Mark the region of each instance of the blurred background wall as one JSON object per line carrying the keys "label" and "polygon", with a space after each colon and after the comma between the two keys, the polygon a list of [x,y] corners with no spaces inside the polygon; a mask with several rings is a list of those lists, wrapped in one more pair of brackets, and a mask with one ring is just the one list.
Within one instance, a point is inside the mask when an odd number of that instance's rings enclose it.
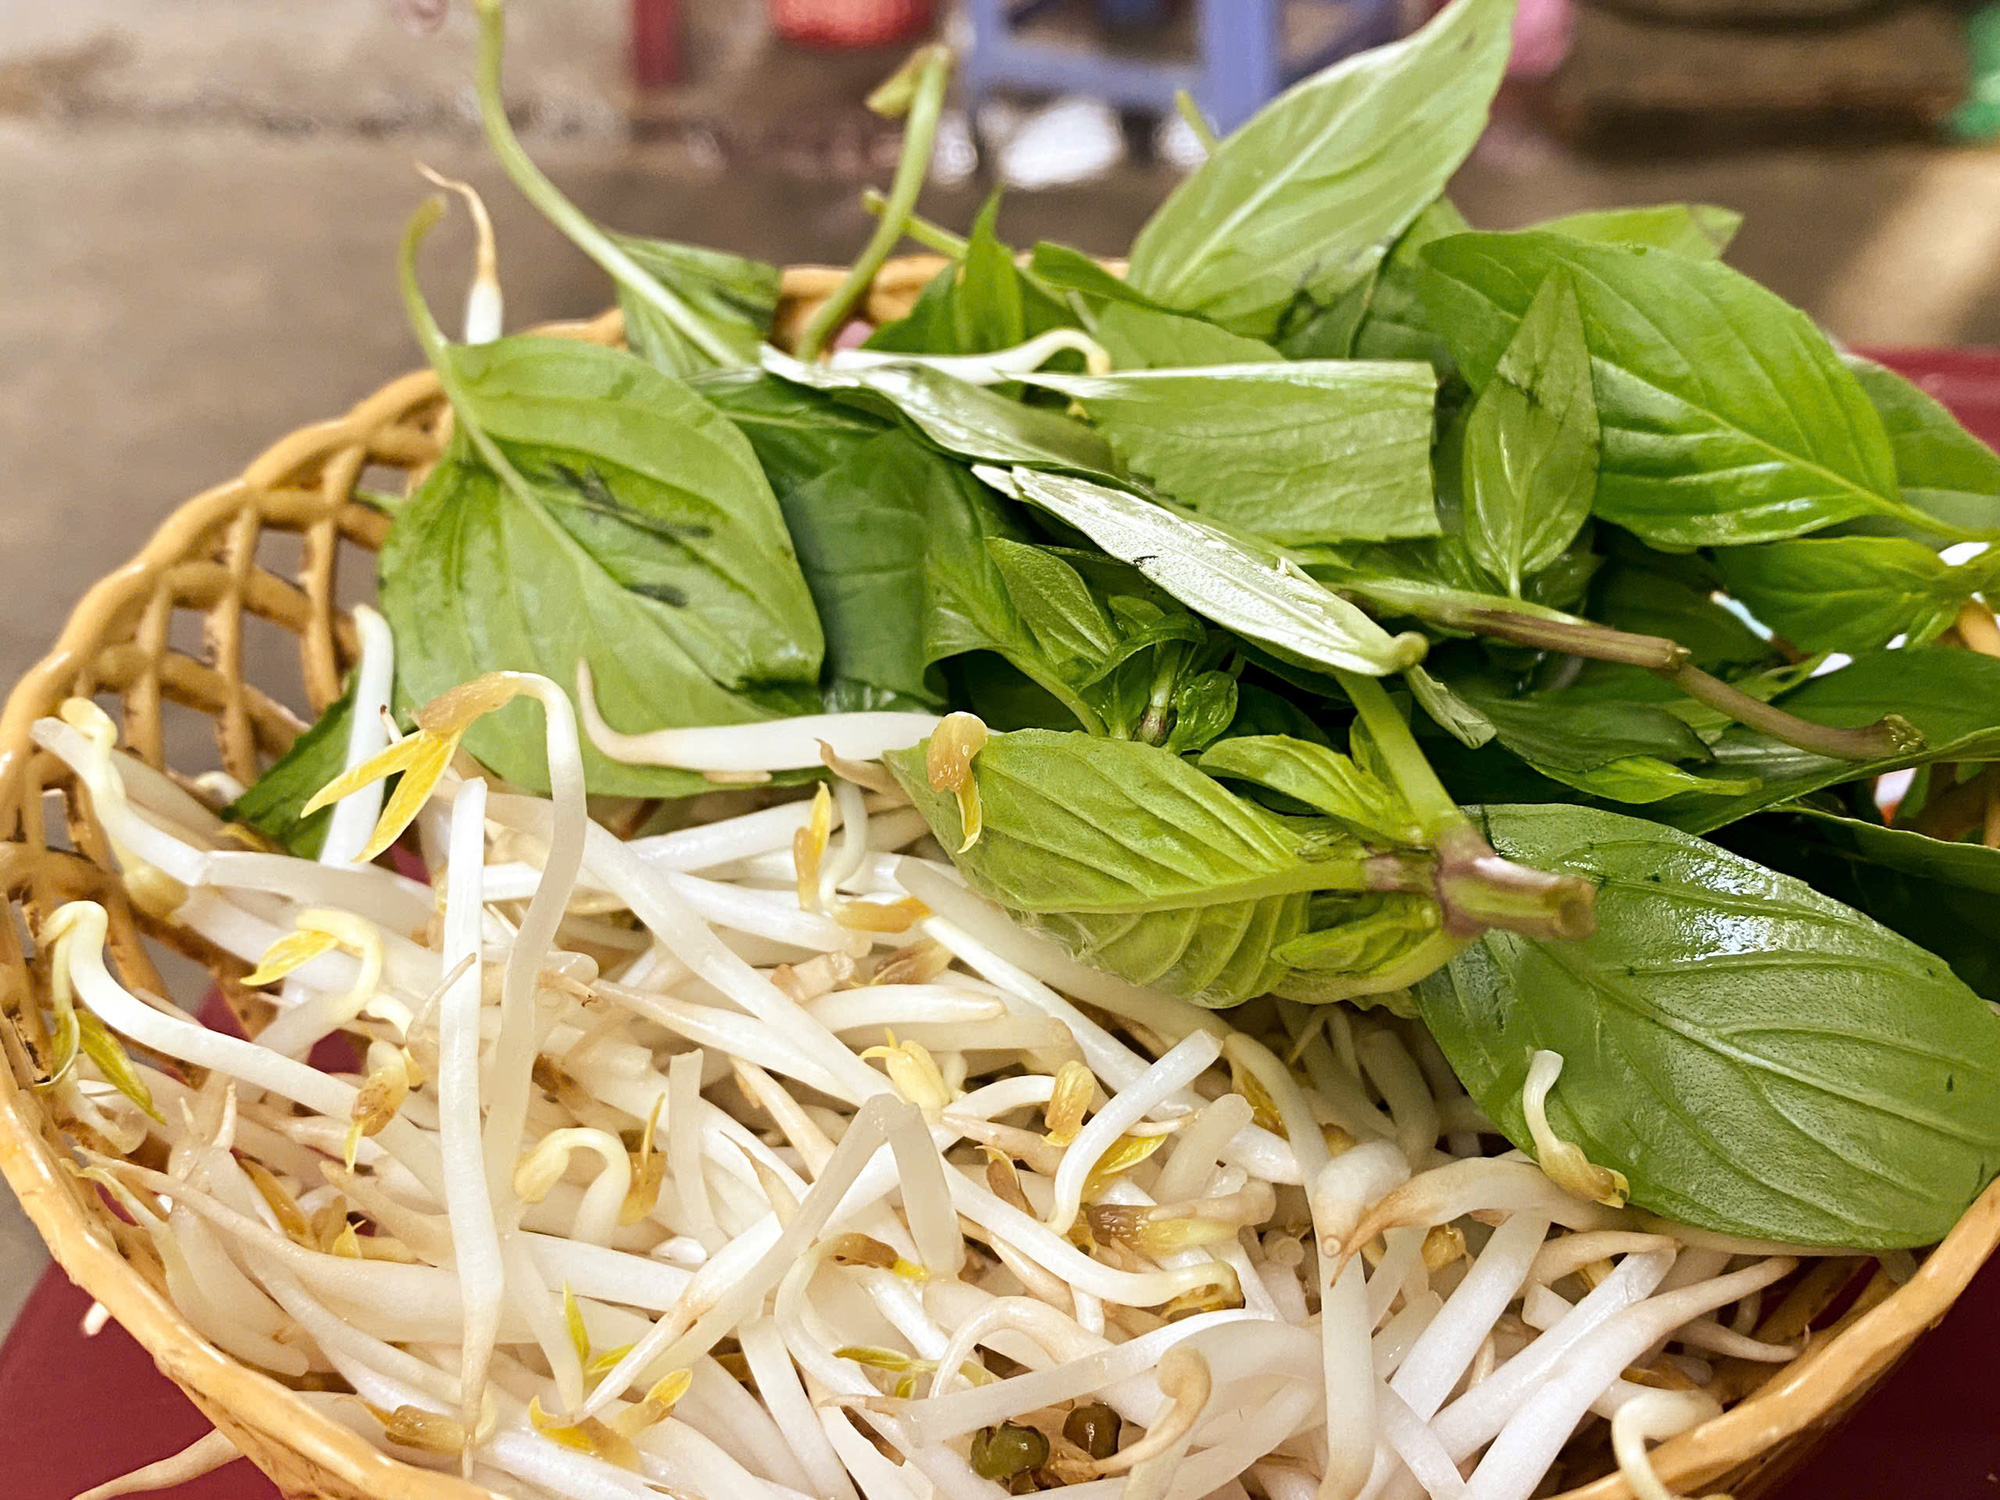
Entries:
{"label": "blurred background wall", "polygon": [[[598,311],[610,300],[603,278],[524,206],[485,158],[469,96],[471,15],[437,0],[0,0],[0,529],[12,567],[0,596],[0,678],[10,682],[47,647],[79,591],[132,552],[164,512],[296,425],[333,413],[418,361],[393,291],[393,245],[423,185],[416,161],[478,184],[497,217],[511,326]],[[2000,345],[2000,155],[1978,139],[1998,125],[1999,13],[1924,0],[1527,0],[1515,68],[1488,136],[1451,190],[1473,222],[1498,229],[1584,208],[1687,198],[1724,204],[1748,215],[1730,258],[1853,342]],[[781,261],[845,261],[868,233],[859,191],[886,181],[897,140],[860,100],[929,26],[991,64],[996,0],[930,6],[891,0],[513,0],[508,94],[527,145],[586,211],[623,229],[692,240]],[[1115,254],[1198,149],[1170,114],[1115,108],[1078,90],[1108,66],[1180,69],[1216,114],[1241,110],[1260,44],[1302,51],[1359,19],[1394,29],[1422,19],[1394,0],[1292,5],[1274,22],[1267,0],[1070,0],[1042,5],[1019,42],[1064,50],[1050,88],[996,86],[948,120],[924,212],[962,226],[998,176],[1012,180],[1000,232],[1016,245],[1046,234]],[[38,1264],[38,1248],[9,1205],[0,1209],[0,1329]],[[426,257],[439,305],[455,305],[466,244],[445,234]],[[897,18],[914,34],[855,49],[822,44]],[[985,9],[989,33],[974,40],[971,11]]]}

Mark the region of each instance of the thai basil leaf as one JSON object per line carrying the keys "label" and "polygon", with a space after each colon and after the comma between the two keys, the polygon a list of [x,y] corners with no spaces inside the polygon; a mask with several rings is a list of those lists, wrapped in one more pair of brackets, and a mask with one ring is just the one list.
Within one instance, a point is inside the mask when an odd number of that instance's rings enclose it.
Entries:
{"label": "thai basil leaf", "polygon": [[298,816],[303,805],[344,770],[355,702],[351,683],[257,780],[221,811],[225,820],[253,827],[291,854],[310,859],[317,859],[333,814],[330,806],[303,819]]}
{"label": "thai basil leaf", "polygon": [[[1078,720],[1094,728],[1097,720],[1076,686],[1118,642],[1103,612],[1068,565],[1027,544],[1004,504],[964,469],[901,430],[889,430],[859,449],[846,463],[787,495],[783,505],[827,634],[828,700],[848,704],[941,703],[943,684],[932,670],[938,663],[967,652],[993,651],[1061,701]],[[1073,588],[1065,594],[1057,570],[1068,573]]]}
{"label": "thai basil leaf", "polygon": [[1411,666],[1404,675],[1413,699],[1435,723],[1463,745],[1475,749],[1492,741],[1497,731],[1493,722],[1449,686],[1422,666]]}
{"label": "thai basil leaf", "polygon": [[1384,976],[1405,965],[1424,945],[1434,940],[1442,923],[1436,903],[1426,897],[1397,893],[1383,893],[1338,899],[1316,898],[1312,908],[1313,930],[1277,946],[1273,956],[1293,970],[1277,984],[1275,993],[1300,1003],[1317,1004],[1339,999],[1367,1008],[1380,1004],[1399,1016],[1415,1017],[1417,1008],[1405,989],[1381,994],[1355,995],[1353,979]]}
{"label": "thai basil leaf", "polygon": [[1173,315],[1174,309],[1148,296],[1083,252],[1055,242],[1040,241],[1033,247],[1028,273],[1045,286],[1078,293],[1094,302],[1112,302]]}
{"label": "thai basil leaf", "polygon": [[1435,197],[1478,139],[1509,51],[1512,0],[1455,0],[1428,25],[1404,41],[1347,58],[1287,90],[1220,145],[1172,194],[1141,230],[1133,245],[1127,279],[1138,291],[1241,332],[1269,336],[1298,292],[1324,303],[1364,278],[1419,211]]}
{"label": "thai basil leaf", "polygon": [[1076,326],[1075,314],[1017,268],[1012,250],[998,238],[995,227],[1000,196],[997,189],[975,218],[962,259],[938,272],[907,317],[876,329],[864,346],[872,350],[944,355],[986,353],[1010,348],[1052,327]]}
{"label": "thai basil leaf", "polygon": [[1457,370],[1448,344],[1429,322],[1420,293],[1421,251],[1429,244],[1472,228],[1449,199],[1440,197],[1422,210],[1403,232],[1384,259],[1368,291],[1366,308],[1353,333],[1351,351],[1354,357],[1366,359],[1421,359],[1431,363],[1443,379]]}
{"label": "thai basil leaf", "polygon": [[861,346],[872,351],[929,355],[958,353],[956,322],[953,306],[959,267],[954,263],[941,268],[923,288],[905,317],[875,327]]}
{"label": "thai basil leaf", "polygon": [[1463,695],[1495,728],[1499,743],[1549,778],[1597,796],[1625,802],[1653,802],[1682,791],[1748,791],[1757,782],[1738,779],[1719,787],[1672,764],[1676,761],[1706,762],[1712,757],[1707,745],[1684,721],[1662,708],[1639,702],[1574,701],[1557,692],[1509,698],[1467,688]]}
{"label": "thai basil leaf", "polygon": [[[983,833],[953,860],[972,888],[1006,908],[1025,924],[1054,935],[1086,962],[1208,1005],[1230,1005],[1267,990],[1284,971],[1270,950],[1305,931],[1311,891],[1360,888],[1360,851],[1353,841],[1323,832],[1308,835],[1227,790],[1173,753],[1136,741],[1028,730],[992,737],[971,763],[982,807]],[[920,746],[884,758],[947,848],[957,850],[962,840],[959,807],[951,794],[931,788]]]}
{"label": "thai basil leaf", "polygon": [[1071,396],[1083,407],[1127,467],[1205,518],[1287,543],[1428,536],[1438,533],[1430,465],[1435,376],[1429,366],[1416,363],[1317,361],[1138,371],[1107,376],[1036,374],[1029,381]]}
{"label": "thai basil leaf", "polygon": [[1776,700],[1787,711],[1812,722],[1844,727],[1864,726],[1889,713],[1901,714],[1925,737],[1923,748],[1872,763],[1836,760],[1791,746],[1739,725],[1728,730],[1712,745],[1718,770],[1729,776],[1756,776],[1762,785],[1755,792],[1729,797],[1676,798],[1657,806],[1654,815],[1690,832],[1705,833],[1766,807],[1800,798],[1818,789],[1913,765],[2000,759],[2000,660],[1977,653],[1932,648],[1856,654],[1851,664],[1815,677]]}
{"label": "thai basil leaf", "polygon": [[1598,881],[1598,929],[1581,943],[1544,943],[1491,931],[1418,988],[1423,1015],[1462,1082],[1516,1145],[1533,1150],[1519,1100],[1531,1056],[1543,1048],[1562,1054],[1565,1065],[1548,1103],[1551,1125],[1595,1162],[1624,1172],[1635,1203],[1688,1224],[1756,1238],[1870,1249],[1928,1244],[1943,1236],[2000,1165],[2000,1019],[1935,956],[1803,884],[1684,834],[1634,819],[1578,807],[1535,805],[1487,808],[1488,835],[1503,855]]}
{"label": "thai basil leaf", "polygon": [[[448,352],[470,413],[527,483],[520,494],[457,442],[396,519],[378,565],[382,609],[398,634],[398,694],[417,703],[486,671],[537,671],[570,688],[580,659],[590,662],[604,718],[620,730],[744,722],[812,709],[823,646],[818,621],[774,497],[749,445],[728,419],[684,385],[624,352],[553,338],[513,338]],[[467,735],[466,749],[508,779],[530,788],[546,785],[540,710],[519,702],[479,721]],[[613,763],[586,742],[582,751],[592,791],[627,795],[679,795],[705,785],[698,776]]]}
{"label": "thai basil leaf", "polygon": [[[739,355],[741,364],[752,367],[771,327],[780,296],[782,275],[777,266],[706,248],[616,233],[609,237],[646,272],[674,292],[696,317]],[[634,295],[621,283],[617,293],[624,316],[626,342],[633,352],[669,375],[684,377],[715,367],[714,358],[696,346],[651,303]]]}
{"label": "thai basil leaf", "polygon": [[1200,769],[1217,778],[1255,783],[1335,820],[1356,836],[1375,844],[1415,846],[1423,842],[1422,828],[1400,794],[1391,785],[1325,745],[1280,735],[1237,736],[1217,743],[1200,758]]}
{"label": "thai basil leaf", "polygon": [[1946,407],[1900,375],[1858,355],[1846,354],[1844,358],[1883,420],[1893,450],[1897,480],[1904,501],[1928,519],[1913,526],[1921,534],[1937,536],[2000,535],[2000,455],[1964,429]]}
{"label": "thai basil leaf", "polygon": [[1802,804],[1782,810],[1812,820],[1827,839],[1878,866],[2000,896],[2000,849],[1977,843],[1943,841],[1911,830],[1847,817]]}
{"label": "thai basil leaf", "polygon": [[987,541],[987,548],[1022,621],[1049,662],[1068,679],[1081,680],[1110,659],[1119,646],[1119,630],[1073,566],[1048,549],[998,536]]}
{"label": "thai basil leaf", "polygon": [[1001,194],[996,188],[973,221],[952,302],[956,352],[976,353],[1011,348],[1029,337],[1022,280],[1010,249],[998,239],[995,227]]}
{"label": "thai basil leaf", "polygon": [[1219,528],[1090,480],[1017,468],[1010,473],[982,466],[974,472],[1006,493],[1014,493],[1080,531],[1113,556],[1129,564],[1196,613],[1299,664],[1381,676],[1414,663],[1425,649],[1421,636],[1391,636],[1364,613],[1277,555],[1255,548]]}
{"label": "thai basil leaf", "polygon": [[1793,540],[1756,547],[1719,549],[1714,560],[1728,591],[1778,634],[1805,651],[1863,651],[1884,645],[1895,636],[1907,635],[1910,645],[1923,645],[1947,629],[1967,597],[1991,585],[2000,560],[1989,553],[1954,568],[1922,543],[1903,537],[1844,536]]}
{"label": "thai basil leaf", "polygon": [[1546,276],[1488,383],[1472,407],[1464,440],[1463,466],[1466,483],[1466,543],[1475,559],[1518,598],[1524,578],[1553,563],[1568,548],[1588,518],[1596,486],[1599,443],[1589,352],[1585,345],[1574,285],[1566,271],[1558,269]]}
{"label": "thai basil leaf", "polygon": [[1721,837],[1729,848],[1807,882],[1823,894],[1862,911],[1945,960],[1964,982],[1989,1001],[2000,1001],[2000,950],[1991,940],[2000,925],[2000,853],[1976,843],[1945,843],[1905,829],[1891,829],[1794,804],[1746,819],[1726,829]]}
{"label": "thai basil leaf", "polygon": [[991,390],[915,362],[852,367],[806,364],[767,348],[763,356],[764,367],[781,378],[814,389],[837,393],[883,415],[902,415],[940,449],[961,458],[982,462],[1031,465],[1116,479],[1119,471],[1115,457],[1102,438],[1061,413],[1023,404]]}
{"label": "thai basil leaf", "polygon": [[1557,234],[1464,234],[1426,247],[1422,283],[1426,309],[1476,388],[1485,385],[1547,272],[1560,264],[1573,272],[1592,362],[1603,449],[1594,511],[1660,547],[1679,548],[1778,540],[1861,516],[1921,517],[1900,499],[1889,440],[1865,392],[1808,318],[1723,264],[1666,253],[1587,244]]}
{"label": "thai basil leaf", "polygon": [[1284,356],[1267,343],[1229,331],[1195,317],[1144,308],[1121,302],[1106,305],[1096,317],[1096,336],[1118,371],[1280,362]]}
{"label": "thai basil leaf", "polygon": [[830,700],[848,704],[879,701],[934,705],[939,698],[927,672],[934,658],[926,648],[926,602],[932,569],[950,571],[953,561],[946,553],[927,558],[933,510],[977,501],[954,487],[945,465],[904,432],[889,430],[858,446],[846,460],[782,495],[781,502],[826,638],[825,690]]}
{"label": "thai basil leaf", "polygon": [[[732,425],[685,386],[621,352],[566,339],[519,337],[449,351],[473,418],[536,490],[544,510],[625,589],[675,610],[676,635],[692,658],[720,685],[741,691],[811,681],[822,649],[816,620],[775,500],[749,445]],[[557,680],[574,677],[573,661]]]}
{"label": "thai basil leaf", "polygon": [[1174,721],[1163,746],[1170,754],[1185,754],[1198,752],[1221,736],[1235,719],[1238,706],[1238,680],[1227,671],[1209,670],[1186,678],[1175,686],[1172,702]]}
{"label": "thai basil leaf", "polygon": [[1698,259],[1715,260],[1725,252],[1742,223],[1742,215],[1728,208],[1706,204],[1668,204],[1652,206],[1579,212],[1528,226],[1533,230],[1590,242],[1666,251]]}
{"label": "thai basil leaf", "polygon": [[772,489],[782,499],[790,491],[833,468],[890,427],[886,422],[817,392],[793,385],[753,368],[710,371],[688,379],[689,386],[724,413],[749,441]]}
{"label": "thai basil leaf", "polygon": [[1760,783],[1753,776],[1733,777],[1692,771],[1655,756],[1639,755],[1620,757],[1583,771],[1542,767],[1542,775],[1602,800],[1638,805],[1654,803],[1679,794],[1693,792],[1711,795],[1739,794],[1755,790]]}

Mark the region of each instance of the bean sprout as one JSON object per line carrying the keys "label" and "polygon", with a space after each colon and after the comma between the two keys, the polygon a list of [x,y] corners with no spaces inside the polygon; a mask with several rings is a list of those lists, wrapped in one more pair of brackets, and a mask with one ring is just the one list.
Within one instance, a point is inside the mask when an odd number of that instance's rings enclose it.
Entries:
{"label": "bean sprout", "polygon": [[[699,1500],[989,1500],[988,1468],[1028,1461],[1039,1485],[1121,1500],[1410,1500],[1419,1495],[1522,1500],[1578,1425],[1604,1421],[1629,1485],[1660,1500],[1644,1446],[1713,1412],[1713,1398],[1634,1385],[1634,1364],[1705,1374],[1700,1358],[1789,1359],[1795,1344],[1755,1333],[1754,1308],[1791,1263],[1775,1251],[1588,1200],[1616,1194],[1547,1123],[1555,1054],[1530,1059],[1526,1109],[1543,1162],[1476,1154],[1493,1134],[1417,1024],[1282,1002],[1221,1015],[1091,970],[970,892],[949,865],[907,853],[924,824],[860,763],[923,735],[929,716],[862,714],[610,740],[585,694],[593,741],[731,773],[832,765],[855,773],[816,803],[801,798],[625,843],[586,816],[577,725],[552,684],[503,673],[425,707],[416,734],[392,744],[381,724],[394,643],[364,614],[354,722],[322,863],[226,847],[216,819],[113,747],[108,721],[76,705],[34,731],[84,782],[124,873],[182,923],[282,980],[276,1017],[256,1042],[213,1033],[113,974],[104,908],[77,901],[48,914],[37,935],[64,998],[144,1054],[208,1074],[199,1087],[141,1056],[130,1065],[158,1119],[79,1062],[72,1116],[107,1124],[77,1159],[158,1248],[170,1292],[195,1328],[245,1363],[353,1391],[325,1410],[393,1451],[534,1497],[639,1497],[661,1486]],[[553,795],[535,798],[455,775],[445,754],[472,715],[520,693],[543,704]],[[432,857],[436,889],[354,857],[413,818]],[[322,1034],[348,1035],[367,1061],[359,1077],[331,1076],[298,1060]],[[377,781],[385,757],[407,769],[386,813]],[[165,1172],[100,1150],[161,1149]]]}

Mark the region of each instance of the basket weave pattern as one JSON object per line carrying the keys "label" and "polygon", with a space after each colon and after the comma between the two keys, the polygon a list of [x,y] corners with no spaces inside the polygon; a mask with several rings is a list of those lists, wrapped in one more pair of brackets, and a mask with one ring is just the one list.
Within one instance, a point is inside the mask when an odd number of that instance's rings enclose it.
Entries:
{"label": "basket weave pattern", "polygon": [[[358,648],[336,591],[342,554],[378,550],[388,521],[354,495],[370,468],[420,472],[438,456],[445,413],[435,378],[426,371],[396,380],[337,420],[295,431],[255,460],[240,477],[181,506],[132,562],[99,582],[77,606],[54,649],[12,690],[0,719],[0,883],[19,918],[0,925],[0,1168],[70,1278],[97,1298],[213,1422],[289,1495],[317,1500],[468,1500],[488,1493],[451,1475],[407,1466],[199,1338],[170,1304],[152,1248],[59,1165],[68,1153],[65,1132],[30,1085],[46,1046],[47,974],[21,938],[60,902],[87,896],[106,905],[115,960],[129,983],[166,993],[148,941],[202,961],[253,1030],[261,1002],[238,983],[246,967],[137,910],[122,892],[105,837],[65,767],[32,745],[29,726],[69,696],[98,697],[114,715],[128,750],[166,770],[168,705],[212,721],[222,769],[248,783],[305,724],[273,691],[246,679],[246,635],[260,619],[295,641],[304,706],[314,714],[334,698]],[[1814,1435],[1838,1419],[1945,1312],[2000,1239],[2000,1186],[1988,1191],[1907,1284],[1895,1289],[1878,1270],[1851,1307],[1790,1366],[1722,1370],[1746,1396],[1722,1416],[1654,1450],[1661,1476],[1680,1488],[1757,1493],[1806,1452]],[[1808,1275],[1762,1322],[1760,1338],[1794,1339],[1866,1263],[1845,1260]],[[861,313],[875,323],[901,315],[941,262],[921,256],[885,266]],[[818,267],[788,270],[775,336],[797,330],[842,274]],[[617,314],[544,331],[613,344],[623,333]],[[1616,1500],[1630,1493],[1615,1473],[1568,1494],[1564,1500]],[[258,554],[288,546],[298,557],[287,577]],[[200,619],[199,649],[174,643],[186,615]]]}

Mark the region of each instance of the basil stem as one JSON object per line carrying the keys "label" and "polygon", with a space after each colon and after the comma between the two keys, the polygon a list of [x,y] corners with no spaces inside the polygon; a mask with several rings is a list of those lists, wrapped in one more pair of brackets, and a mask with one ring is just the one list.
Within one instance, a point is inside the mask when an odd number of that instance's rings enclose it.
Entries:
{"label": "basil stem", "polygon": [[1925,746],[1922,734],[1905,719],[1892,713],[1859,728],[1840,728],[1812,723],[1753,697],[1693,665],[1688,649],[1666,638],[1619,631],[1605,626],[1549,620],[1494,610],[1463,611],[1456,622],[1482,634],[1518,644],[1579,657],[1646,668],[1677,686],[1688,696],[1721,711],[1737,721],[1785,743],[1832,758],[1864,762],[1917,752]]}
{"label": "basil stem", "polygon": [[1333,668],[1333,673],[1354,705],[1396,787],[1414,815],[1425,838],[1433,842],[1470,822],[1436,775],[1409,728],[1378,679]]}
{"label": "basil stem", "polygon": [[951,56],[947,48],[934,45],[921,49],[870,102],[880,107],[907,105],[906,123],[901,155],[884,210],[876,230],[840,285],[818,308],[801,336],[797,354],[806,361],[813,361],[842,326],[906,230],[926,176],[950,72]]}
{"label": "basil stem", "polygon": [[[912,212],[907,217],[903,231],[909,238],[955,261],[963,261],[970,241],[931,220]],[[865,211],[879,219],[888,211],[889,198],[878,189],[871,187],[863,191],[862,204]]]}
{"label": "basil stem", "polygon": [[477,89],[481,120],[491,148],[514,184],[542,213],[628,292],[658,310],[677,330],[719,366],[740,364],[741,356],[668,287],[647,272],[603,230],[578,209],[537,166],[520,143],[508,119],[500,87],[505,43],[504,0],[476,0],[480,24]]}
{"label": "basil stem", "polygon": [[1690,696],[1727,714],[1739,722],[1789,744],[1833,758],[1865,762],[1913,753],[1924,749],[1924,735],[1902,715],[1887,714],[1867,725],[1850,729],[1813,724],[1748,695],[1689,663],[1675,670],[1658,673]]}
{"label": "basil stem", "polygon": [[1187,89],[1177,89],[1174,96],[1175,110],[1192,132],[1206,155],[1213,155],[1220,142],[1213,126],[1203,113],[1198,103]]}
{"label": "basil stem", "polygon": [[1500,928],[1542,938],[1567,939],[1586,937],[1594,928],[1594,887],[1578,877],[1557,875],[1523,866],[1498,856],[1438,778],[1378,679],[1340,671],[1334,673],[1353,703],[1386,769],[1436,853],[1433,892],[1445,914],[1445,932],[1457,938],[1471,937],[1488,928]]}

